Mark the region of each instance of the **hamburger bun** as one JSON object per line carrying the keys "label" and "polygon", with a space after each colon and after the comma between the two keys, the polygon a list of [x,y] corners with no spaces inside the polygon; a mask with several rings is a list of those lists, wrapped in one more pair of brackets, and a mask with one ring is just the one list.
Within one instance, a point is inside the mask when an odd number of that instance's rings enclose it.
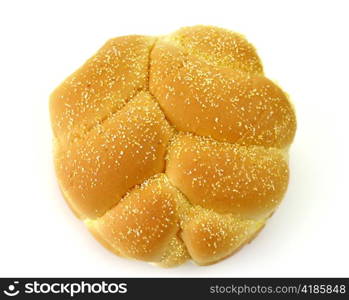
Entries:
{"label": "hamburger bun", "polygon": [[263,74],[263,67],[254,47],[241,35],[224,29],[208,26],[184,27],[170,35],[157,37],[133,35],[111,39],[91,58],[54,90],[50,98],[50,111],[54,141],[54,159],[57,178],[64,197],[71,208],[101,244],[118,256],[151,262],[164,267],[176,266],[190,259],[200,265],[212,264],[228,257],[254,238],[280,203],[286,191],[289,179],[288,152],[296,131],[295,113],[286,93]]}

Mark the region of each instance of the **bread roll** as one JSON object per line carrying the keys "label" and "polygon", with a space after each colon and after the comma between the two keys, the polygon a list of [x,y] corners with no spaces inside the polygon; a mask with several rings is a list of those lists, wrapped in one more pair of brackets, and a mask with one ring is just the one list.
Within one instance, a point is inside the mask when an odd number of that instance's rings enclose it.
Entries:
{"label": "bread roll", "polygon": [[296,120],[294,110],[285,92],[264,75],[261,62],[254,48],[242,35],[220,28],[208,26],[196,26],[183,28],[167,36],[152,37],[135,35],[116,38],[109,41],[91,58],[57,88],[50,97],[50,110],[54,140],[54,160],[59,185],[68,204],[101,244],[119,256],[151,262],[163,267],[177,266],[190,259],[200,265],[212,264],[229,256],[253,239],[280,203],[287,189],[289,175],[287,153],[296,131]]}

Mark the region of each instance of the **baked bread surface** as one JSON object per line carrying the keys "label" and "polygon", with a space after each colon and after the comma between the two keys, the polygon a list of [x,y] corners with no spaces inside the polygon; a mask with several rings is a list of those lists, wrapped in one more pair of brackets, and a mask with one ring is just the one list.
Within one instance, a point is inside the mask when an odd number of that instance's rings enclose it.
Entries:
{"label": "baked bread surface", "polygon": [[264,76],[262,65],[252,45],[241,35],[221,28],[206,26],[184,27],[168,36],[153,37],[133,35],[111,39],[79,69],[65,80],[50,96],[50,110],[54,140],[54,158],[57,177],[64,197],[77,216],[83,220],[93,235],[108,249],[120,256],[152,262],[164,267],[176,266],[190,259],[201,265],[212,264],[229,256],[255,237],[278,206],[286,191],[289,177],[287,152],[295,134],[296,120],[293,108],[286,94],[273,82]]}

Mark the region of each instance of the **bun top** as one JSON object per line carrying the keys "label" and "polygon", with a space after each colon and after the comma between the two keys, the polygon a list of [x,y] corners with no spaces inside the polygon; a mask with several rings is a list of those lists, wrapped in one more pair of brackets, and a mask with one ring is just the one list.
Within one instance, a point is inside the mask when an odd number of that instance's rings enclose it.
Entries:
{"label": "bun top", "polygon": [[224,29],[207,26],[185,27],[167,36],[151,37],[134,35],[116,38],[109,41],[79,69],[64,81],[51,95],[50,110],[55,143],[55,163],[57,175],[63,194],[73,210],[86,224],[99,241],[118,255],[154,262],[164,266],[178,265],[190,257],[199,264],[209,264],[228,256],[254,237],[279,204],[286,190],[288,181],[287,150],[294,137],[296,126],[295,114],[286,94],[273,82],[264,76],[262,65],[252,45],[241,35]]}

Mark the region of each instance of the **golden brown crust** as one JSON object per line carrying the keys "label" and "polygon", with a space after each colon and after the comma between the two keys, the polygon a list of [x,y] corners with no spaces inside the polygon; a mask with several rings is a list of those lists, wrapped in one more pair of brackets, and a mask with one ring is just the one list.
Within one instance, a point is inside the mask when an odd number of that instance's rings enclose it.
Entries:
{"label": "golden brown crust", "polygon": [[108,211],[101,217],[94,221],[95,229],[105,241],[124,256],[132,258],[150,261],[160,261],[165,249],[179,229],[179,221],[177,211],[177,198],[180,197],[177,190],[170,185],[164,174],[159,174],[132,190],[129,194],[124,197],[120,203]]}
{"label": "golden brown crust", "polygon": [[83,219],[87,227],[99,242],[116,255],[153,262],[163,267],[177,266],[190,258],[200,265],[210,264],[226,258],[254,238],[279,204],[286,190],[288,181],[287,150],[293,140],[296,128],[295,114],[286,94],[274,83],[264,76],[261,62],[253,46],[241,35],[224,29],[207,26],[185,27],[165,37],[127,36],[110,40],[78,70],[62,83],[51,95],[50,108],[55,147],[55,167],[61,190],[69,205],[79,218]]}
{"label": "golden brown crust", "polygon": [[181,238],[177,235],[172,238],[168,244],[165,251],[162,256],[159,262],[155,263],[158,265],[165,268],[172,267],[179,265],[183,263],[187,260],[191,258],[184,243]]}
{"label": "golden brown crust", "polygon": [[89,231],[98,242],[104,247],[108,250],[117,255],[123,257],[123,256],[119,250],[111,245],[98,230],[98,228],[95,221],[87,219],[85,222],[84,222]]}
{"label": "golden brown crust", "polygon": [[185,49],[187,53],[200,57],[208,63],[216,66],[227,67],[235,70],[239,70],[244,73],[255,74],[263,74],[263,67],[254,47],[240,34],[221,28],[210,26],[199,26],[185,27],[180,29],[168,37],[167,40],[175,41]]}
{"label": "golden brown crust", "polygon": [[148,66],[149,52],[156,39],[142,36],[126,36],[109,40],[101,49],[80,68],[70,76],[51,94],[50,101],[50,109],[53,131],[55,136],[61,143],[71,141],[77,138],[81,138],[94,126],[109,116],[110,113],[119,110],[131,98],[140,90],[146,88],[148,77],[147,72]]}
{"label": "golden brown crust", "polygon": [[56,172],[61,184],[65,189],[65,194],[72,207],[82,216],[92,218],[103,215],[106,211],[112,207],[134,186],[141,183],[152,175],[163,171],[165,165],[164,160],[165,153],[168,142],[174,132],[167,122],[158,105],[148,93],[140,91],[126,106],[89,132],[83,141],[68,144],[63,150],[57,149],[56,158]]}
{"label": "golden brown crust", "polygon": [[295,132],[295,120],[294,113],[285,93],[271,81],[262,75],[248,74],[226,67],[216,67],[193,55],[187,55],[177,47],[167,41],[159,41],[154,47],[151,57],[150,80],[150,91],[158,100],[167,117],[177,130],[191,132],[198,135],[211,137],[219,141],[249,145],[256,145],[283,148],[292,142]]}
{"label": "golden brown crust", "polygon": [[223,214],[230,213],[244,217],[257,219],[266,217],[275,209],[280,202],[286,190],[288,181],[288,166],[281,151],[274,149],[267,149],[257,146],[243,146],[217,142],[211,139],[185,134],[179,134],[169,147],[166,172],[172,184],[182,191],[192,204],[201,206]]}
{"label": "golden brown crust", "polygon": [[220,260],[228,256],[237,250],[243,245],[249,242],[256,232],[264,225],[264,221],[255,221],[246,219],[242,219],[232,215],[222,215],[209,210],[197,207],[192,211],[192,216],[187,223],[184,223],[183,230],[181,235],[190,255],[195,262],[201,265],[211,264]]}

